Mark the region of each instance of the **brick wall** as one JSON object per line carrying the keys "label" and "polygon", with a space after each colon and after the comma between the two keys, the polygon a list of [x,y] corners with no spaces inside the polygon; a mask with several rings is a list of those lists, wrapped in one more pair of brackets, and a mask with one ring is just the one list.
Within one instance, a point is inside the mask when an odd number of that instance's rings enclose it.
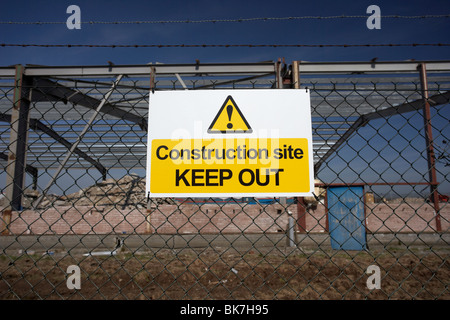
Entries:
{"label": "brick wall", "polygon": [[[398,203],[380,204],[378,203],[368,204],[366,208],[366,224],[369,231],[373,233],[388,232],[436,232],[436,226],[435,213],[433,204],[422,202],[412,202],[410,203]],[[442,232],[450,231],[450,203],[440,203],[440,211]]]}
{"label": "brick wall", "polygon": [[[268,232],[273,233],[285,231],[288,223],[288,212],[287,214],[281,205],[272,205],[262,207],[258,205],[246,205],[242,206],[234,204],[223,206],[212,204],[205,204],[200,206],[194,205],[183,205],[179,207],[175,205],[159,206],[151,215],[152,230],[161,233],[173,233],[175,229],[180,233],[239,233],[243,232],[252,233],[257,233]],[[296,214],[296,205],[291,205],[287,209],[294,214]]]}
{"label": "brick wall", "polygon": [[38,211],[26,210],[20,213],[13,212],[10,229],[13,234],[88,234],[129,233],[144,233],[146,228],[145,217],[145,211],[142,212],[136,209],[132,210],[123,211],[115,209],[103,209],[97,210],[94,208],[85,206],[73,207],[61,207],[63,206]]}
{"label": "brick wall", "polygon": [[[166,234],[179,233],[183,234],[190,233],[272,233],[285,232],[288,222],[288,215],[279,204],[265,206],[255,205],[231,204],[224,205],[208,204],[197,205],[185,204],[183,205],[161,205],[152,211],[150,219],[151,225],[151,232]],[[150,229],[146,218],[147,214],[146,209],[131,209],[121,210],[107,207],[98,209],[87,206],[72,207],[61,206],[39,211],[26,210],[22,212],[13,212],[11,222],[10,229],[13,234],[73,234],[146,233]],[[376,203],[366,205],[366,225],[368,232],[431,232],[435,231],[434,211],[432,205],[425,203],[416,203],[380,204]],[[326,232],[326,217],[324,205],[319,205],[317,209],[308,211],[306,218],[306,228],[308,232]],[[440,212],[443,231],[449,231],[450,225],[450,205],[442,203]],[[291,205],[287,209],[292,212],[295,219],[297,212],[297,205]]]}

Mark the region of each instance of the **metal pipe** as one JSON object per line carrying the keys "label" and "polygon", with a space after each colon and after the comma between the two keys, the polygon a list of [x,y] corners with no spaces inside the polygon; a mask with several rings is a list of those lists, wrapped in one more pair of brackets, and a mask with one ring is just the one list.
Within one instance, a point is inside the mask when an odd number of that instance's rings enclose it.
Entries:
{"label": "metal pipe", "polygon": [[294,219],[292,216],[290,211],[288,211],[289,216],[288,219],[288,233],[289,245],[290,247],[294,247],[295,246],[294,235]]}
{"label": "metal pipe", "polygon": [[425,130],[425,137],[427,152],[427,156],[429,179],[430,184],[431,200],[434,205],[436,226],[436,230],[440,232],[442,231],[440,214],[439,213],[440,210],[439,205],[439,198],[437,190],[437,186],[438,184],[436,175],[434,146],[433,141],[431,121],[431,116],[429,100],[426,64],[420,64],[419,67],[421,86],[422,95],[423,99],[423,111]]}
{"label": "metal pipe", "polygon": [[155,211],[157,206],[156,205],[152,200],[152,198],[150,198],[150,192],[147,197],[147,201],[146,214],[147,214],[146,219],[146,233],[151,235],[152,231],[151,216],[154,211]]}
{"label": "metal pipe", "polygon": [[60,165],[52,178],[45,189],[43,191],[40,197],[36,201],[33,205],[36,209],[46,195],[51,186],[56,180],[58,176],[79,144],[97,116],[101,110],[103,106],[108,100],[123,76],[124,75],[119,75],[114,83],[94,112],[89,121],[86,125],[83,130],[77,138],[77,139],[73,144],[70,149],[67,153],[64,160]]}
{"label": "metal pipe", "polygon": [[275,79],[275,87],[278,89],[282,89],[283,87],[283,81],[281,72],[282,70],[282,62],[280,57],[277,62],[276,61],[274,65]]}
{"label": "metal pipe", "polygon": [[307,211],[306,209],[306,205],[304,201],[304,197],[298,197],[297,200],[297,219],[298,231],[301,233],[306,233],[306,215]]}
{"label": "metal pipe", "polygon": [[116,240],[116,245],[114,249],[110,251],[102,251],[92,252],[92,251],[85,254],[82,255],[84,256],[108,256],[115,255],[119,252],[120,252],[123,246],[124,242],[125,241],[121,238],[117,237]]}
{"label": "metal pipe", "polygon": [[300,87],[300,82],[299,65],[299,61],[293,61],[292,64],[292,80],[294,88],[295,89],[299,89]]}
{"label": "metal pipe", "polygon": [[[327,187],[334,186],[332,187],[343,186],[345,187],[350,186],[375,186],[396,185],[412,186],[417,185],[432,185],[432,183],[426,182],[386,182],[376,183],[366,182],[362,182],[360,183],[332,183],[328,184],[324,183],[316,183],[315,186],[323,187]],[[438,185],[438,183],[435,184]]]}
{"label": "metal pipe", "polygon": [[184,90],[188,90],[188,88],[178,73],[175,74],[175,75],[177,79],[180,83],[184,89]]}
{"label": "metal pipe", "polygon": [[[297,220],[298,228],[300,233],[306,233],[306,205],[303,197],[298,197],[297,200]],[[295,90],[296,89],[300,89],[300,75],[299,68],[300,62],[298,61],[293,61],[292,64],[292,79],[291,83],[293,84]]]}

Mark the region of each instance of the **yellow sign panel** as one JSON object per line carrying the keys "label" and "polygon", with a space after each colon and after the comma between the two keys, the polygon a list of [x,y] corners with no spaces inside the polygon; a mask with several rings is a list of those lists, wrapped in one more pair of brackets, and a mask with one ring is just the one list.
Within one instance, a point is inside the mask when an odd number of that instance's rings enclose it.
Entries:
{"label": "yellow sign panel", "polygon": [[251,133],[252,129],[243,115],[236,103],[233,99],[232,96],[228,96],[208,129],[208,133]]}
{"label": "yellow sign panel", "polygon": [[161,139],[154,139],[151,143],[151,161],[150,194],[170,194],[174,196],[193,194],[231,194],[251,194],[296,193],[305,193],[310,192],[310,169],[308,140],[304,138],[295,138],[259,139],[255,138],[229,139],[185,139],[181,140]]}
{"label": "yellow sign panel", "polygon": [[314,167],[310,99],[309,91],[301,89],[295,90],[268,89],[216,90],[189,90],[159,91],[152,94],[149,105],[149,115],[147,155],[146,195],[153,198],[164,197],[286,197],[311,196],[314,186]]}

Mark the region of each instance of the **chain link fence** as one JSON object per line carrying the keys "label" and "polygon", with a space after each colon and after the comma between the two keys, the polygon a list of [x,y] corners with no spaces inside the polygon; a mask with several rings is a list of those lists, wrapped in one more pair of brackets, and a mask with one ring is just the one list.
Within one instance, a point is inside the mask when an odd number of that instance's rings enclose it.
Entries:
{"label": "chain link fence", "polygon": [[[449,175],[450,62],[419,62],[334,64],[297,62],[287,65],[279,61],[253,64],[111,66],[105,67],[20,67],[0,69],[0,162],[3,169],[1,174],[0,299],[287,299],[449,299],[450,264],[449,260],[450,236]],[[158,90],[271,89],[291,89],[306,88],[310,89],[315,175],[314,198],[160,198],[148,200],[145,193],[146,155],[149,92]]]}

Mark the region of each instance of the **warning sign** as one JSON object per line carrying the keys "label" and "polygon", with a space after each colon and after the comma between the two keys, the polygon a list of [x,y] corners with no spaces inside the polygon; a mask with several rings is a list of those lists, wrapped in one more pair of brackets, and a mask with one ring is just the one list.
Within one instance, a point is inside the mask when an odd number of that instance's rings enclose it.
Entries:
{"label": "warning sign", "polygon": [[152,140],[151,164],[152,180],[157,181],[150,191],[160,194],[172,193],[175,189],[178,193],[190,194],[195,193],[225,193],[229,194],[236,193],[246,194],[250,191],[254,193],[266,193],[268,189],[275,193],[288,192],[309,192],[309,180],[304,178],[309,176],[308,149],[308,139],[269,139],[262,143],[257,139],[214,139],[210,141],[195,140]]}
{"label": "warning sign", "polygon": [[208,133],[251,133],[252,129],[243,115],[236,103],[230,94],[225,101],[208,129]]}
{"label": "warning sign", "polygon": [[231,90],[165,91],[151,94],[149,108],[149,127],[147,153],[147,177],[146,190],[150,197],[269,197],[310,196],[314,186],[311,118],[309,93],[304,90],[277,90]]}

